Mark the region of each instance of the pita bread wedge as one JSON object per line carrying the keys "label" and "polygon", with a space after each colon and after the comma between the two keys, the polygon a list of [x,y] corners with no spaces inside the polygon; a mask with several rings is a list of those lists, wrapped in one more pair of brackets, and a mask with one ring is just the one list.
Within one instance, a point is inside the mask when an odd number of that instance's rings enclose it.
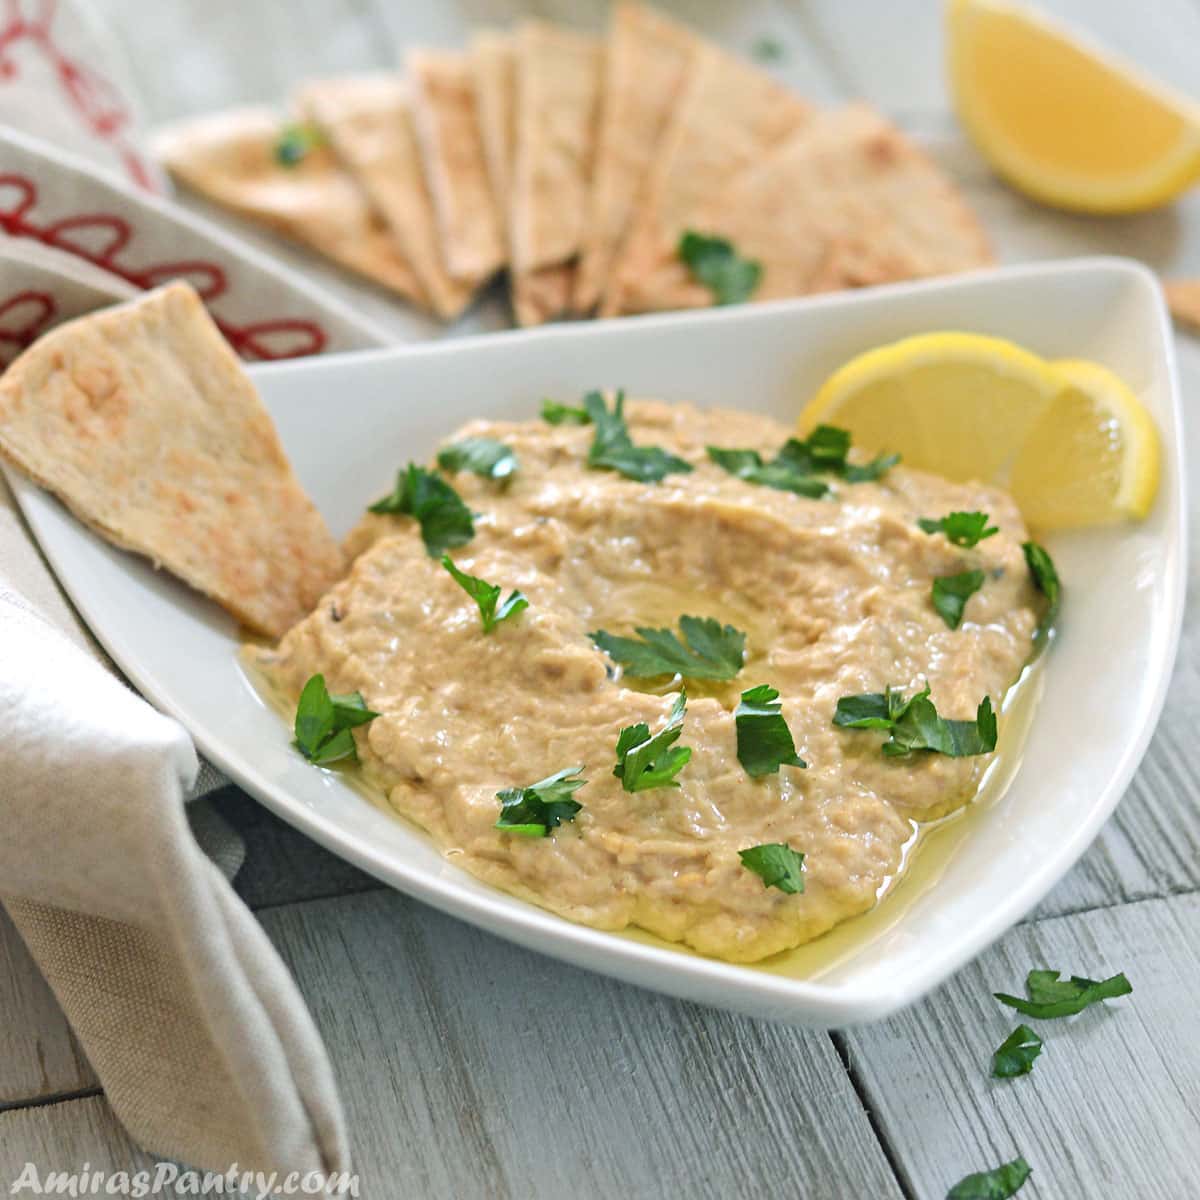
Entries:
{"label": "pita bread wedge", "polygon": [[[993,261],[985,234],[960,193],[931,160],[889,122],[865,105],[855,105],[820,115],[755,168],[732,181],[695,214],[696,231],[728,238],[741,257],[759,261],[764,272],[753,299],[763,300],[962,271]],[[712,295],[693,280],[678,259],[666,262],[626,289],[626,306],[635,310],[712,304]]]}
{"label": "pita bread wedge", "polygon": [[521,273],[568,262],[578,254],[583,242],[600,99],[603,47],[597,39],[533,20],[522,25],[517,33],[516,144],[510,205],[510,245],[514,269]]}
{"label": "pita bread wedge", "polygon": [[605,66],[602,107],[583,247],[575,281],[572,307],[581,314],[591,311],[599,301],[611,265],[633,213],[640,189],[651,167],[659,139],[671,117],[702,44],[700,39],[682,26],[639,4],[621,3],[615,7]]}
{"label": "pita bread wedge", "polygon": [[413,90],[413,110],[418,143],[437,218],[444,263],[451,276],[474,281],[488,278],[504,264],[507,257],[502,218],[493,201],[467,54],[413,50],[406,59]]}
{"label": "pita bread wedge", "polygon": [[643,189],[637,213],[612,268],[600,308],[601,315],[610,316],[633,310],[627,302],[626,292],[658,268],[673,261],[680,236],[693,225],[700,206],[742,172],[755,165],[806,123],[810,116],[809,107],[759,69],[707,44],[697,56],[695,67],[656,150],[654,165]]}
{"label": "pita bread wedge", "polygon": [[352,172],[383,216],[392,235],[405,254],[437,314],[451,320],[466,308],[483,277],[463,281],[451,277],[441,259],[433,205],[420,162],[407,84],[396,75],[382,74],[328,79],[307,84],[296,94],[296,106],[323,132],[340,161]]}
{"label": "pita bread wedge", "polygon": [[385,224],[355,180],[340,167],[327,145],[312,146],[300,161],[289,167],[278,163],[274,150],[286,123],[279,115],[266,108],[244,108],[182,121],[157,132],[152,148],[173,178],[206,198],[249,219],[264,223],[283,235],[321,253],[332,260],[422,306],[427,306],[425,293],[405,255],[392,240]]}
{"label": "pita bread wedge", "polygon": [[[491,31],[481,31],[473,36],[470,49],[470,64],[488,173],[498,210],[504,211],[510,193],[515,145],[516,54],[514,37]],[[558,265],[527,272],[510,271],[510,291],[514,315],[521,326],[533,326],[563,315],[569,307],[572,271],[569,265]]]}
{"label": "pita bread wedge", "polygon": [[1170,280],[1163,284],[1170,312],[1177,322],[1194,332],[1200,332],[1200,279],[1196,280]]}
{"label": "pita bread wedge", "polygon": [[84,522],[118,545],[146,556],[218,602],[254,630],[277,638],[309,612],[344,570],[341,551],[292,471],[271,420],[248,377],[189,284],[175,282],[131,302],[64,324],[33,344],[0,377],[0,455],[58,497]]}

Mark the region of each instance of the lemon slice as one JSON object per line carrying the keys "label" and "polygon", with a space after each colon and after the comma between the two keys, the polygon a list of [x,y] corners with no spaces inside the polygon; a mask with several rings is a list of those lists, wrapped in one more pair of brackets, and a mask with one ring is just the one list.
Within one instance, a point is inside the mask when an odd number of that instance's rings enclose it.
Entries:
{"label": "lemon slice", "polygon": [[803,433],[822,423],[849,429],[857,445],[901,454],[906,465],[935,472],[956,481],[1002,479],[1028,434],[1061,389],[1059,377],[1043,359],[1010,342],[988,336],[954,332],[940,332],[911,337],[862,354],[832,374],[802,414],[800,424]]}
{"label": "lemon slice", "polygon": [[1073,34],[1028,8],[995,0],[950,0],[946,11],[950,83],[958,113],[972,139],[997,172],[1031,197],[1068,209],[1105,213],[1138,211],[1167,203],[1200,177],[1200,106],[1140,76],[1133,68],[1078,40]]}
{"label": "lemon slice", "polygon": [[1064,383],[1063,390],[1030,431],[1013,464],[1009,486],[1027,522],[1040,530],[1073,528],[1146,517],[1152,506],[1159,484],[1160,452],[1157,431],[1148,413],[1127,386],[1107,368],[1088,361],[1068,360],[1052,364]]}

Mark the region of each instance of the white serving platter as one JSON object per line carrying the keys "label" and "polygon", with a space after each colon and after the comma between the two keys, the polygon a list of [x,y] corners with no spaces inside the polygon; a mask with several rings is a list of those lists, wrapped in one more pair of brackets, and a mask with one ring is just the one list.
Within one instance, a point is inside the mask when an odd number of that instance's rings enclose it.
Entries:
{"label": "white serving platter", "polygon": [[475,881],[443,858],[418,829],[383,811],[334,774],[310,767],[290,746],[290,730],[250,687],[237,662],[237,629],[223,612],[148,563],[103,543],[38,488],[8,473],[22,509],[57,575],[98,639],[148,700],[186,725],[201,751],[273,811],[335,853],[424,902],[534,950],[653,989],[776,1019],[827,1027],[882,1017],[925,993],[1020,919],[1079,858],[1120,799],[1146,749],[1162,705],[1177,645],[1185,583],[1185,506],[1178,389],[1169,324],[1156,280],[1146,269],[1122,259],[1092,259],[1012,268],[853,294],[697,313],[579,324],[251,368],[301,479],[339,536],[388,488],[399,464],[427,458],[436,442],[472,416],[534,416],[544,395],[572,401],[589,388],[622,386],[636,394],[763,411],[790,423],[821,380],[846,358],[885,341],[934,329],[962,329],[1011,338],[1049,357],[1090,357],[1115,369],[1142,398],[1157,422],[1164,448],[1161,492],[1145,523],[1056,537],[1048,543],[1067,587],[1061,631],[1042,670],[1043,693],[1014,774],[1002,794],[979,806],[951,851],[937,863],[937,882],[888,918],[844,926],[837,953],[816,970],[776,963],[762,969],[708,960],[647,939],[608,934],[575,925]]}

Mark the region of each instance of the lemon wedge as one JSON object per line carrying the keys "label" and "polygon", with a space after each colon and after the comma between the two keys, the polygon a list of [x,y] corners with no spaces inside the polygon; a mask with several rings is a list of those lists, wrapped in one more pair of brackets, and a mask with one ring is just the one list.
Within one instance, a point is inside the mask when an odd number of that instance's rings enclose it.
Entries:
{"label": "lemon wedge", "polygon": [[1153,421],[1133,392],[1110,369],[1076,359],[1051,363],[1004,339],[959,332],[939,332],[911,337],[861,354],[832,374],[800,416],[800,431],[806,435],[820,423],[848,429],[857,445],[872,451],[899,452],[906,464],[958,481],[974,480],[1010,488],[1027,522],[1040,532],[1145,518],[1158,490],[1160,463],[1158,436]]}
{"label": "lemon wedge", "polygon": [[1035,199],[1068,209],[1101,213],[1137,212],[1169,202],[1200,177],[1200,106],[1139,75],[1135,69],[1090,46],[1030,8],[994,0],[949,0],[946,12],[949,80],[958,114],[976,146],[1001,176]]}

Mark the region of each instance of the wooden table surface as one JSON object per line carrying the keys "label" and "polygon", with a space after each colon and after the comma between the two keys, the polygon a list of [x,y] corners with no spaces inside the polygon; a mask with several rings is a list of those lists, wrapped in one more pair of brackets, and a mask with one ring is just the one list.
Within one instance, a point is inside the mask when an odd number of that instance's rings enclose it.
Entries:
{"label": "wooden table surface", "polygon": [[[773,1025],[659,997],[520,950],[405,898],[322,851],[232,788],[217,806],[245,835],[250,853],[237,884],[295,974],[326,1039],[345,1099],[364,1196],[408,1198],[678,1197],[935,1198],[963,1175],[1023,1154],[1035,1170],[1021,1200],[1200,1196],[1200,772],[1192,743],[1200,694],[1200,616],[1192,587],[1177,667],[1160,726],[1128,795],[1086,856],[1027,920],[925,1001],[887,1022],[828,1034]],[[1168,211],[1109,221],[1047,213],[997,184],[956,131],[943,90],[938,0],[676,0],[663,5],[741,51],[767,35],[783,47],[776,73],[819,102],[865,97],[924,139],[971,194],[1006,261],[1100,252],[1133,254],[1166,274],[1200,273],[1200,191]],[[465,28],[532,13],[595,28],[606,6],[591,0],[288,0],[96,0],[156,121],[245,101],[276,100],[304,76],[390,66],[407,43],[460,44]],[[131,1169],[148,1161],[122,1133],[60,1013],[10,926],[0,920],[0,1181],[15,1179],[26,1160],[52,1168]],[[1008,1082],[988,1078],[989,1056],[1016,1021],[989,997],[994,989],[1016,990],[1031,965],[1101,976],[1123,969],[1136,987],[1132,998],[1052,1027],[1033,1075]],[[1200,1],[1056,0],[1053,6],[1199,98]],[[1200,342],[1179,337],[1186,401],[1200,394]],[[1200,462],[1195,421],[1187,422],[1191,461]],[[391,316],[398,334],[413,336],[412,321]],[[371,297],[372,315],[389,315],[383,299]]]}

